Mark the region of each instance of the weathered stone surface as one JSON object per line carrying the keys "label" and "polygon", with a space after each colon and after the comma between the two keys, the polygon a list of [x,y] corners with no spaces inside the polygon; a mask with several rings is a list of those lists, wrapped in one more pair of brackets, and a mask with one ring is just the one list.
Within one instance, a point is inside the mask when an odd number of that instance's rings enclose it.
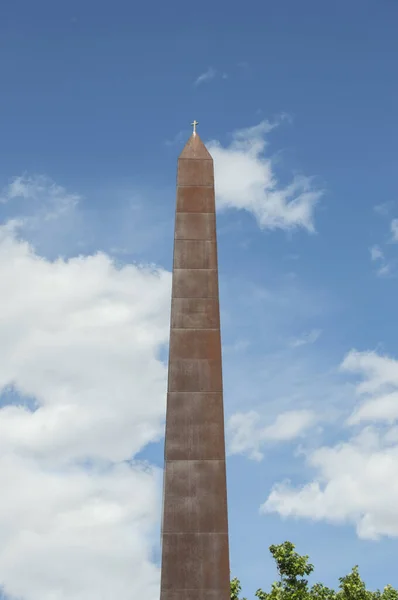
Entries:
{"label": "weathered stone surface", "polygon": [[200,393],[178,392],[169,392],[167,402],[167,410],[165,448],[165,460],[225,460],[224,422],[223,401],[222,392],[204,392]]}
{"label": "weathered stone surface", "polygon": [[192,136],[181,154],[178,165],[177,196],[173,274],[169,365],[165,450],[164,501],[162,536],[162,557],[161,600],[229,600],[229,561],[222,372],[218,285],[217,253],[213,163],[207,150],[198,136]]}
{"label": "weathered stone surface", "polygon": [[201,590],[212,589],[221,591],[225,589],[225,582],[229,580],[228,533],[163,533],[163,560],[162,567],[161,588],[170,590],[189,589],[196,589]]}
{"label": "weathered stone surface", "polygon": [[172,305],[172,311],[174,298],[184,298],[188,299],[195,298],[218,298],[218,275],[217,270],[203,269],[175,269],[173,273],[172,296],[173,294]]}
{"label": "weathered stone surface", "polygon": [[230,600],[230,595],[229,591],[221,590],[213,590],[189,589],[187,590],[177,590],[179,591],[163,590],[162,593],[162,600]]}
{"label": "weathered stone surface", "polygon": [[219,331],[215,329],[211,330],[189,330],[180,329],[176,330],[171,330],[170,345],[170,354],[174,359],[205,359],[221,361],[221,348]]}
{"label": "weathered stone surface", "polygon": [[214,187],[196,186],[190,186],[188,187],[180,187],[178,190],[177,199],[176,212],[191,213],[191,212],[200,213],[215,213],[215,194]]}
{"label": "weathered stone surface", "polygon": [[175,239],[186,240],[204,240],[215,241],[215,232],[216,222],[214,213],[180,213],[182,212],[176,214],[175,235]]}
{"label": "weathered stone surface", "polygon": [[219,308],[218,297],[212,297],[210,298],[174,298],[172,302],[171,319],[171,329],[185,328],[200,329],[211,329],[215,328],[219,329],[220,325]]}
{"label": "weathered stone surface", "polygon": [[214,177],[213,164],[212,160],[180,159],[178,163],[178,186],[214,186]]}
{"label": "weathered stone surface", "polygon": [[204,359],[200,360],[196,359],[173,359],[169,364],[169,377],[168,392],[176,391],[189,392],[222,392],[222,384],[221,361]]}
{"label": "weathered stone surface", "polygon": [[212,240],[182,240],[176,239],[174,246],[174,269],[217,269],[217,250],[216,243]]}
{"label": "weathered stone surface", "polygon": [[200,460],[167,460],[165,467],[165,487],[164,492],[168,499],[164,509],[163,533],[218,533],[222,532],[227,533],[228,529],[225,489],[226,485],[225,460]]}

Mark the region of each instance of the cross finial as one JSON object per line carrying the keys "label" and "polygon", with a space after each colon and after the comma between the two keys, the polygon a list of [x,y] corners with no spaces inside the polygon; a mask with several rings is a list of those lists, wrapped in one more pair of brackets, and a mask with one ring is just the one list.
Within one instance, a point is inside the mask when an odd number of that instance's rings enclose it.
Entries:
{"label": "cross finial", "polygon": [[193,127],[193,135],[196,135],[196,127],[198,124],[198,123],[195,119],[191,124]]}

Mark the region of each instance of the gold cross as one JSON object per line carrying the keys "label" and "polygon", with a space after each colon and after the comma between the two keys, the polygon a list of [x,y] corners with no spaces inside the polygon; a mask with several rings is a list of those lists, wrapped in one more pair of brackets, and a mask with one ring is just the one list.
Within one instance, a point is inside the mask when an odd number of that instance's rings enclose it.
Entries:
{"label": "gold cross", "polygon": [[196,135],[196,127],[198,124],[198,123],[195,119],[191,124],[193,127],[193,135]]}

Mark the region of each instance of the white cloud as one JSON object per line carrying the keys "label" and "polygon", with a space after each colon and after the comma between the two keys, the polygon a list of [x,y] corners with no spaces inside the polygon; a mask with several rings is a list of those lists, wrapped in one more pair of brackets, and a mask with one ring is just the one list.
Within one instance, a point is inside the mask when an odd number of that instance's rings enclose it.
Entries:
{"label": "white cloud", "polygon": [[209,67],[208,69],[197,77],[194,82],[194,85],[197,86],[201,85],[201,84],[209,82],[215,78],[217,74],[217,72],[213,67]]}
{"label": "white cloud", "polygon": [[387,276],[391,274],[392,265],[390,264],[384,264],[384,265],[380,267],[377,271],[377,275],[381,277],[383,277]]}
{"label": "white cloud", "polygon": [[392,201],[388,201],[390,202],[385,202],[374,206],[374,211],[383,217],[387,216],[391,211],[393,208],[395,203]]}
{"label": "white cloud", "polygon": [[315,329],[303,334],[301,337],[292,339],[289,344],[292,348],[302,347],[301,346],[315,343],[318,340],[322,333],[322,330]]}
{"label": "white cloud", "polygon": [[394,423],[398,418],[398,361],[386,356],[382,356],[374,352],[363,352],[351,351],[345,358],[341,366],[342,370],[353,373],[359,373],[363,379],[356,387],[357,394],[360,398],[360,402],[348,419],[348,424],[356,424],[366,421]]}
{"label": "white cloud", "polygon": [[315,424],[316,420],[315,414],[309,410],[293,410],[286,411],[278,415],[273,423],[265,427],[261,425],[262,418],[257,412],[253,411],[245,413],[237,413],[231,416],[228,422],[227,431],[229,440],[228,449],[228,454],[247,454],[252,460],[260,460],[264,457],[261,451],[262,446],[271,442],[283,442],[290,441],[301,436],[311,427]]}
{"label": "white cloud", "polygon": [[370,249],[371,260],[374,261],[384,260],[384,254],[380,247],[377,245],[372,246]]}
{"label": "white cloud", "polygon": [[378,263],[378,267],[375,273],[380,277],[385,277],[391,274],[393,265],[393,263],[387,261],[384,253],[382,249],[378,245],[374,245],[374,246],[370,248],[370,254],[372,262]]}
{"label": "white cloud", "polygon": [[[376,275],[383,277],[396,275],[397,271],[397,261],[394,257],[390,260],[389,253],[390,255],[389,248],[391,249],[391,244],[398,243],[398,217],[391,220],[389,227],[390,233],[383,249],[378,245],[374,245],[370,250],[371,260],[377,263],[378,267],[376,271]],[[374,207],[376,211],[383,216],[386,217],[395,203],[388,203]]]}
{"label": "white cloud", "polygon": [[76,194],[72,194],[67,192],[64,187],[58,185],[48,178],[43,176],[32,176],[23,175],[14,178],[2,191],[0,197],[0,201],[4,203],[21,199],[30,201],[34,208],[35,212],[35,219],[39,216],[46,220],[50,220],[63,215],[67,211],[74,208],[80,200],[80,196]]}
{"label": "white cloud", "polygon": [[[117,598],[155,600],[158,593],[158,571],[151,561],[151,534],[158,517],[159,473],[137,462],[127,464],[148,442],[159,439],[163,432],[166,380],[166,368],[157,355],[168,339],[170,274],[162,269],[133,265],[117,268],[105,253],[52,262],[36,254],[33,248],[15,237],[16,223],[9,222],[0,227],[0,277],[2,284],[0,299],[0,510],[0,582],[9,594],[29,600],[87,600]],[[57,198],[57,188],[49,189],[44,182],[42,191],[21,178],[13,183],[7,195],[10,201],[14,193],[25,198]],[[12,391],[19,393],[20,403],[6,403]],[[54,200],[54,211],[61,209]]]}
{"label": "white cloud", "polygon": [[392,220],[391,223],[390,227],[391,227],[392,238],[394,242],[398,242],[398,219],[396,218]]}
{"label": "white cloud", "polygon": [[208,148],[214,158],[215,168],[217,201],[219,209],[232,208],[250,211],[255,217],[260,227],[272,229],[279,228],[287,230],[299,227],[312,231],[314,230],[314,209],[322,194],[321,190],[315,188],[311,178],[299,174],[286,186],[280,185],[274,171],[272,159],[264,155],[267,144],[265,137],[276,125],[264,120],[256,126],[235,131],[230,145],[226,148],[216,141],[208,142]]}
{"label": "white cloud", "polygon": [[[33,414],[21,407],[5,407],[0,412],[0,448],[13,447],[39,455],[51,452],[52,457],[71,459],[88,455],[110,460],[124,460],[159,433],[166,375],[164,366],[155,358],[160,345],[167,341],[168,329],[167,324],[170,275],[166,272],[130,266],[117,270],[106,255],[76,258],[65,262],[61,260],[50,263],[34,255],[26,244],[18,243],[6,232],[0,230],[0,274],[4,291],[0,299],[0,334],[2,341],[0,352],[0,386],[14,385],[22,394],[37,398],[41,408]],[[143,406],[142,398],[154,400]]]}
{"label": "white cloud", "polygon": [[359,400],[346,424],[357,427],[364,423],[361,429],[350,438],[333,446],[319,448],[307,455],[308,465],[318,473],[313,481],[297,488],[286,482],[275,485],[262,508],[262,512],[277,512],[284,517],[292,516],[338,523],[353,523],[359,537],[373,539],[383,536],[398,536],[398,363],[395,359],[372,352],[351,351],[342,362],[342,370],[361,376],[355,387]]}
{"label": "white cloud", "polygon": [[155,515],[159,509],[157,498],[158,478],[155,473],[137,465],[131,468],[126,465],[119,465],[107,470],[97,469],[89,473],[80,468],[45,468],[40,462],[10,452],[2,457],[0,472],[1,492],[0,507],[0,579],[7,594],[26,600],[76,600],[90,600],[119,598],[153,600],[158,598],[158,571],[151,559],[151,537]]}
{"label": "white cloud", "polygon": [[398,419],[398,391],[372,397],[363,403],[349,416],[348,424],[357,424],[366,421],[375,422],[379,421],[393,423]]}
{"label": "white cloud", "polygon": [[347,372],[360,374],[364,380],[356,386],[358,394],[369,394],[381,392],[398,386],[398,362],[394,359],[390,357],[381,355],[373,351],[363,352],[352,350],[347,355],[342,362],[341,369]]}

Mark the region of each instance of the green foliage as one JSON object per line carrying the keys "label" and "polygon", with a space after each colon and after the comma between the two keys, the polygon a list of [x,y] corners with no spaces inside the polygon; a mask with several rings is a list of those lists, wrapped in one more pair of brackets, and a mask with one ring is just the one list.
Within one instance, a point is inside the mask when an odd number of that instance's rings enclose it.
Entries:
{"label": "green foliage", "polygon": [[[233,578],[235,579],[232,579],[230,585],[231,595],[231,600],[240,600],[239,595],[241,591],[241,586],[240,582],[237,578]],[[242,600],[246,600],[244,597]]]}
{"label": "green foliage", "polygon": [[384,591],[380,594],[380,598],[382,598],[382,600],[398,600],[398,590],[394,588],[389,584],[390,585],[385,586]]}
{"label": "green foliage", "polygon": [[339,578],[340,586],[339,584],[340,591],[336,595],[337,600],[372,600],[374,593],[366,590],[366,587],[359,574],[358,570],[358,566],[354,566],[351,573],[344,577]]}
{"label": "green foliage", "polygon": [[315,583],[312,587],[310,591],[311,600],[335,600],[336,596],[336,592],[334,590],[327,587],[320,583]]}
{"label": "green foliage", "polygon": [[[337,592],[320,583],[316,583],[310,587],[306,578],[313,572],[314,566],[310,563],[307,555],[301,556],[295,550],[295,545],[287,541],[279,545],[272,545],[269,549],[276,563],[279,576],[279,581],[273,583],[270,592],[265,592],[259,588],[254,595],[260,600],[398,600],[398,591],[389,584],[384,588],[383,592],[367,590],[365,584],[359,575],[358,566],[355,566],[349,574],[339,579],[339,588]],[[241,587],[239,579],[235,578],[231,581],[231,600],[247,600],[240,597]]]}

